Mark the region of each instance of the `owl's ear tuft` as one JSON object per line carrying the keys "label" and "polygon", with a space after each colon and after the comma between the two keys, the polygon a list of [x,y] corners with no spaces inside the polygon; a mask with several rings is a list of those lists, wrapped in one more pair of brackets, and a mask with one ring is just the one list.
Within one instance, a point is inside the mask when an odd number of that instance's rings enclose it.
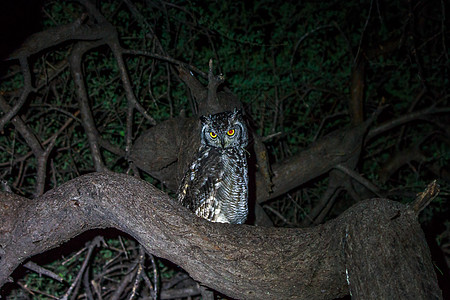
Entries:
{"label": "owl's ear tuft", "polygon": [[200,116],[200,121],[204,124],[209,124],[210,122],[210,118],[207,116]]}
{"label": "owl's ear tuft", "polygon": [[242,118],[243,117],[243,113],[242,109],[239,109],[235,107],[233,111],[231,119],[235,120],[239,118]]}

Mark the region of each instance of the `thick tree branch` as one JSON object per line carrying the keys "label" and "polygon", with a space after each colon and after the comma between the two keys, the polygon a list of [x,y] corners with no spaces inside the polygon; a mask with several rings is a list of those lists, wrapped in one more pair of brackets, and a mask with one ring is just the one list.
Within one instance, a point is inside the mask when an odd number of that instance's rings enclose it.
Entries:
{"label": "thick tree branch", "polygon": [[390,130],[397,127],[413,121],[420,120],[426,120],[432,116],[438,114],[447,114],[450,112],[450,108],[446,107],[438,108],[434,105],[424,109],[404,114],[399,117],[392,119],[381,124],[376,127],[372,128],[368,133],[365,142],[367,142],[373,138]]}
{"label": "thick tree branch", "polygon": [[311,144],[308,148],[304,150],[297,155],[290,158],[287,161],[272,165],[273,175],[272,179],[273,185],[273,192],[269,194],[265,186],[265,180],[258,173],[256,178],[257,196],[257,201],[260,203],[281,195],[292,189],[297,187],[304,183],[329,171],[337,165],[348,161],[354,159],[358,160],[361,149],[363,138],[367,128],[368,124],[367,122],[351,129],[333,132]]}
{"label": "thick tree branch", "polygon": [[22,57],[28,57],[43,50],[60,44],[70,40],[89,40],[91,41],[101,39],[104,35],[104,28],[100,25],[91,24],[87,25],[83,23],[86,21],[87,14],[83,14],[77,20],[72,23],[50,28],[45,31],[36,33],[27,38],[20,48],[10,55],[8,59],[16,59]]}
{"label": "thick tree branch", "polygon": [[412,147],[393,153],[391,157],[386,161],[382,167],[379,172],[379,178],[382,183],[386,183],[391,176],[401,168],[406,165],[414,161],[421,163],[427,160],[429,158],[420,150],[420,144],[417,144]]}
{"label": "thick tree branch", "polygon": [[[7,193],[0,193],[0,286],[4,285],[12,271],[27,258],[57,246],[82,232],[95,228],[114,227],[133,236],[148,252],[167,259],[184,268],[196,280],[231,297],[243,299],[329,299],[342,296],[348,293],[346,270],[349,275],[350,286],[354,299],[379,299],[378,295],[401,294],[417,299],[440,299],[440,295],[427,246],[413,210],[402,204],[386,200],[368,200],[350,209],[335,220],[313,228],[303,229],[270,228],[211,223],[197,217],[151,185],[133,177],[116,174],[94,173],[72,180],[32,201]],[[372,263],[376,263],[381,272],[372,274],[368,268],[360,268],[357,256],[370,251],[376,251],[380,258],[373,257]],[[383,256],[382,247],[385,242],[397,237],[399,230],[412,233],[408,237],[399,239],[393,255]],[[389,281],[389,289],[371,289],[371,294],[365,294],[365,289],[373,286],[373,281],[377,282],[376,286]],[[391,274],[393,263],[397,264],[403,275]],[[362,228],[370,228],[363,234],[359,234]],[[409,284],[417,287],[409,290]],[[378,244],[381,249],[372,249]],[[380,239],[379,230],[384,234]],[[367,238],[373,243],[365,243]],[[414,244],[414,247],[401,246]]]}

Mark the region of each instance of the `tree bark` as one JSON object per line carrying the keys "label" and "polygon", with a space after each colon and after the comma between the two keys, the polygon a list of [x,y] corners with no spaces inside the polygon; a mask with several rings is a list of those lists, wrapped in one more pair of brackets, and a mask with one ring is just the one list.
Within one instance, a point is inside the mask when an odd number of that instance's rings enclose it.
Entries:
{"label": "tree bark", "polygon": [[32,201],[10,193],[0,193],[0,286],[4,285],[12,272],[27,258],[52,248],[89,229],[114,227],[133,236],[148,252],[171,261],[185,269],[194,279],[211,288],[237,299],[331,299],[351,293],[355,299],[380,299],[384,298],[437,299],[441,298],[429,251],[415,211],[408,206],[385,199],[366,200],[351,208],[336,219],[312,228],[303,229],[258,227],[254,226],[211,223],[196,216],[148,183],[130,176],[110,173],[92,173],[72,180]]}

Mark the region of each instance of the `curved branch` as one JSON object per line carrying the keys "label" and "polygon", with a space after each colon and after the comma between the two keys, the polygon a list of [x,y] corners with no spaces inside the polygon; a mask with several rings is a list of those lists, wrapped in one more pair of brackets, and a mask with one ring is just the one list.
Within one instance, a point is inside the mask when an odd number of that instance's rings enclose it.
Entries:
{"label": "curved branch", "polygon": [[123,50],[120,46],[120,43],[116,31],[113,36],[109,38],[108,43],[114,55],[118,65],[118,67],[125,92],[129,105],[133,106],[148,120],[150,125],[156,125],[156,122],[153,117],[151,117],[145,109],[136,98],[133,91],[125,63],[123,59]]}
{"label": "curved branch", "polygon": [[2,131],[5,124],[11,120],[18,112],[24,104],[30,93],[33,89],[32,85],[30,68],[27,59],[24,55],[19,58],[22,73],[24,78],[24,86],[21,93],[20,97],[16,104],[10,109],[7,111],[4,110],[4,114],[0,120],[0,131]]}
{"label": "curved branch", "polygon": [[[56,142],[56,138],[58,134],[53,135],[50,140],[48,145],[44,150],[43,144],[33,132],[25,123],[20,116],[13,116],[11,121],[12,123],[25,140],[28,145],[32,150],[37,162],[36,167],[36,182],[35,189],[33,193],[34,197],[40,196],[44,191],[45,184],[46,180],[47,160],[49,155],[53,149]],[[0,94],[0,107],[3,111],[7,112],[11,110],[10,106],[6,102],[4,98]]]}
{"label": "curved branch", "polygon": [[[399,203],[381,199],[368,200],[350,209],[338,218],[320,226],[306,229],[272,228],[213,223],[197,217],[148,183],[130,176],[108,173],[92,173],[70,181],[31,202],[21,197],[7,193],[0,193],[0,286],[4,284],[13,270],[28,257],[46,251],[89,229],[113,227],[131,235],[150,253],[167,259],[184,268],[196,280],[231,297],[242,299],[325,299],[340,297],[348,293],[346,274],[346,263],[350,268],[351,289],[354,297],[359,298],[365,295],[358,292],[371,285],[368,269],[360,267],[353,257],[372,250],[381,258],[373,262],[380,268],[401,262],[402,270],[407,278],[393,276],[388,272],[376,274],[380,288],[371,295],[403,293],[411,298],[441,298],[427,246],[414,212],[406,206]],[[408,237],[400,240],[415,247],[401,247],[388,251],[382,247],[373,249],[373,243],[366,243],[365,238],[382,245],[386,239],[395,238],[399,230],[411,233]],[[367,228],[364,235],[357,235],[360,228]],[[384,251],[389,252],[389,259],[382,255]],[[358,247],[359,253],[353,252],[351,247]],[[409,290],[410,284],[420,288],[413,288]],[[382,229],[383,235],[377,234]]]}
{"label": "curved branch", "polygon": [[90,24],[89,25],[84,24],[87,16],[88,15],[84,14],[72,23],[50,28],[44,31],[39,32],[32,35],[24,41],[21,48],[18,49],[7,58],[11,60],[23,57],[27,57],[46,49],[60,44],[70,40],[89,40],[91,41],[101,39],[104,35],[104,29],[102,25]]}
{"label": "curved branch", "polygon": [[123,59],[123,53],[124,51],[120,45],[118,34],[114,26],[106,20],[106,19],[95,7],[90,1],[84,0],[78,0],[87,10],[104,28],[105,34],[103,39],[108,45],[111,49],[117,62],[120,75],[129,105],[132,105],[139,110],[152,126],[156,124],[156,122],[147,112],[141,105],[136,98],[132,89],[131,83],[127,71],[126,65]]}
{"label": "curved branch", "polygon": [[106,171],[107,169],[103,162],[100,150],[99,141],[99,136],[91,110],[89,105],[88,96],[82,70],[82,57],[87,50],[100,46],[106,42],[101,40],[94,42],[79,42],[75,44],[69,58],[72,77],[74,81],[80,110],[82,118],[82,123],[86,133],[90,147],[95,168],[98,171]]}
{"label": "curved branch", "polygon": [[289,191],[312,179],[324,174],[338,165],[354,159],[358,160],[360,153],[363,139],[370,121],[365,122],[356,127],[345,130],[335,131],[311,144],[308,148],[284,162],[279,163],[272,165],[273,175],[272,179],[273,187],[272,192],[268,194],[265,181],[260,174],[256,174],[257,201],[260,203],[272,199]]}
{"label": "curved branch", "polygon": [[437,114],[446,114],[450,113],[450,108],[446,107],[442,108],[436,108],[435,106],[431,106],[424,109],[417,111],[408,113],[401,116],[397,118],[393,119],[381,124],[378,126],[370,130],[367,135],[366,142],[378,135],[385,133],[385,132],[409,122],[422,119],[426,119],[432,115]]}

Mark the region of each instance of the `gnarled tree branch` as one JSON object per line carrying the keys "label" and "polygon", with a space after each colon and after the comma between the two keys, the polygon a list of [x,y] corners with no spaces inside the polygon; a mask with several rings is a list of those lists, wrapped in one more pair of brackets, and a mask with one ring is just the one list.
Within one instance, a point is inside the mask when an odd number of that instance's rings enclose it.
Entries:
{"label": "gnarled tree branch", "polygon": [[[148,183],[129,176],[109,173],[94,173],[74,179],[31,202],[10,193],[0,193],[0,286],[5,284],[12,271],[27,258],[57,246],[82,232],[95,228],[114,227],[133,236],[150,253],[168,259],[182,267],[196,280],[231,297],[243,299],[326,299],[341,297],[351,291],[355,299],[395,298],[399,295],[408,298],[437,299],[441,298],[426,242],[416,218],[416,212],[400,203],[379,199],[365,201],[343,213],[340,217],[325,224],[306,229],[269,228],[215,223],[211,223],[197,217]],[[371,260],[361,260],[361,256],[371,252]],[[371,273],[371,267],[375,266],[381,272]],[[396,264],[399,272],[392,272],[392,264]],[[391,241],[396,241],[394,251]]]}

